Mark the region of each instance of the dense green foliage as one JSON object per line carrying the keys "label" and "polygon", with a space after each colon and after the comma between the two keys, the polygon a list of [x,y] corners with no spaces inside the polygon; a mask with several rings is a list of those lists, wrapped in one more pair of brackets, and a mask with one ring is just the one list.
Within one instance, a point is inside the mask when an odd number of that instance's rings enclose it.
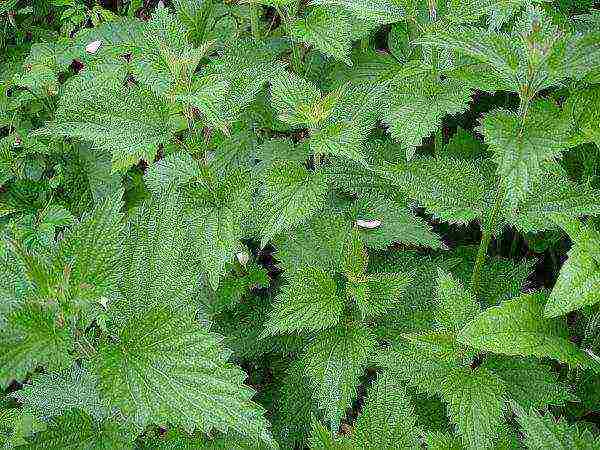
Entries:
{"label": "dense green foliage", "polygon": [[159,1],[3,0],[0,11],[0,446],[21,449],[309,449],[313,450],[460,449],[600,449],[600,13],[590,1],[498,0],[185,0]]}

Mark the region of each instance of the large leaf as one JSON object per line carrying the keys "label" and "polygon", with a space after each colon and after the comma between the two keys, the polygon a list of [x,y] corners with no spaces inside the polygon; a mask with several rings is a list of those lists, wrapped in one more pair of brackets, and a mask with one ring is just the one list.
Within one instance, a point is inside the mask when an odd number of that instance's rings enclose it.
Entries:
{"label": "large leaf", "polygon": [[11,313],[7,318],[7,324],[0,329],[0,387],[6,388],[13,380],[22,381],[30,372],[39,367],[43,367],[50,370],[55,370],[68,367],[72,360],[73,339],[70,331],[65,324],[61,324],[57,315],[53,312],[34,305],[25,305]]}
{"label": "large leaf", "polygon": [[432,134],[441,124],[442,119],[447,115],[464,112],[468,107],[471,93],[469,88],[462,83],[451,80],[440,80],[430,76],[420,76],[407,79],[402,78],[391,84],[389,95],[391,99],[385,110],[383,120],[389,127],[389,131],[393,138],[406,148],[407,159],[411,159],[414,155],[417,147],[422,144],[422,140]]}
{"label": "large leaf", "polygon": [[588,430],[578,429],[576,425],[571,425],[562,420],[556,421],[549,412],[543,417],[533,410],[525,410],[517,405],[513,405],[516,414],[517,420],[525,435],[524,442],[527,449],[532,450],[554,449],[569,450],[592,450],[597,449],[600,445],[600,438],[596,437]]}
{"label": "large leaf", "polygon": [[505,110],[497,110],[488,114],[483,118],[480,129],[484,136],[486,142],[494,153],[494,157],[498,165],[498,174],[506,184],[509,198],[513,204],[525,198],[527,194],[531,192],[533,183],[542,175],[545,163],[552,160],[560,155],[567,145],[566,141],[568,125],[560,116],[558,108],[549,101],[541,100],[531,105],[529,112],[523,120],[515,113]]}
{"label": "large leaf", "polygon": [[460,331],[458,335],[458,340],[463,343],[485,351],[509,355],[535,356],[553,358],[573,366],[589,366],[596,367],[596,363],[584,352],[569,341],[565,324],[556,319],[548,319],[543,315],[546,298],[545,293],[523,294],[515,299],[508,300],[496,307],[491,307],[484,311]]}
{"label": "large leaf", "polygon": [[310,10],[306,17],[296,20],[293,24],[290,30],[290,35],[293,39],[313,46],[326,55],[344,61],[349,65],[353,65],[349,57],[351,44],[351,25],[345,17],[326,8],[320,7],[315,7]]}
{"label": "large leaf", "polygon": [[76,299],[90,301],[97,300],[103,296],[109,295],[115,289],[118,279],[118,265],[121,255],[121,236],[123,215],[120,211],[122,204],[120,200],[121,193],[119,192],[100,203],[89,213],[84,216],[81,221],[68,232],[59,244],[57,255],[54,261],[55,269],[60,272],[68,270],[69,274],[68,279],[71,289],[71,295]]}
{"label": "large leaf", "polygon": [[564,226],[572,236],[574,244],[568,254],[568,258],[561,268],[558,278],[547,303],[544,312],[547,317],[557,317],[588,305],[592,305],[600,302],[600,232],[588,225],[583,225],[578,220],[568,219],[567,223],[559,220],[558,223]]}
{"label": "large leaf", "polygon": [[363,371],[369,354],[374,349],[376,342],[373,335],[364,328],[341,326],[320,334],[308,348],[303,358],[305,366],[305,372],[311,381],[314,391],[314,396],[321,408],[325,411],[326,417],[335,428],[340,422],[356,393],[356,389],[359,383],[359,378]]}
{"label": "large leaf", "polygon": [[507,392],[507,396],[524,408],[538,408],[542,409],[552,405],[560,406],[569,401],[577,401],[576,397],[569,391],[568,387],[558,382],[558,375],[554,373],[550,366],[539,362],[533,358],[509,357],[498,355],[488,355],[485,359],[482,366],[491,371],[505,382]]}
{"label": "large leaf", "polygon": [[54,420],[47,429],[36,434],[27,444],[19,446],[18,449],[29,450],[48,449],[81,450],[129,450],[134,448],[134,437],[132,430],[111,419],[101,423],[96,421],[88,415],[77,410],[73,410]]}
{"label": "large leaf", "polygon": [[481,368],[472,371],[468,369],[454,371],[449,377],[444,380],[441,388],[443,400],[447,403],[449,416],[456,425],[458,431],[461,435],[467,448],[472,449],[482,449],[491,447],[498,436],[503,420],[503,410],[506,397],[505,386],[501,379],[488,370]]}
{"label": "large leaf", "polygon": [[39,375],[32,380],[31,384],[25,385],[13,395],[28,410],[32,410],[41,417],[49,418],[61,415],[73,409],[78,409],[85,412],[92,417],[98,420],[105,419],[109,412],[106,404],[100,397],[96,386],[97,380],[87,369],[75,366],[65,371],[58,373],[53,372]]}
{"label": "large leaf", "polygon": [[494,186],[495,180],[488,164],[483,161],[475,162],[446,157],[416,158],[406,164],[386,165],[380,170],[383,175],[405,192],[408,197],[414,199],[436,217],[443,221],[456,224],[465,224],[471,221],[485,216],[490,204],[490,192]]}
{"label": "large leaf", "polygon": [[248,173],[232,170],[218,182],[208,186],[201,182],[191,188],[188,192],[191,198],[188,206],[196,239],[195,243],[202,266],[212,287],[216,290],[225,271],[226,264],[232,260],[236,252],[242,248],[240,240],[243,236],[243,223],[249,214],[251,205],[250,192],[250,184],[247,179]]}
{"label": "large leaf", "polygon": [[391,0],[312,0],[311,4],[315,5],[332,6],[337,6],[343,8],[362,20],[370,20],[382,24],[387,24],[402,21],[405,17],[405,12],[398,2]]}
{"label": "large leaf", "polygon": [[261,243],[263,247],[274,237],[311,218],[324,204],[327,187],[324,175],[319,172],[311,172],[299,164],[290,162],[276,162],[267,176],[264,197],[262,224],[262,238]]}
{"label": "large leaf", "polygon": [[158,305],[135,313],[118,331],[116,340],[102,343],[93,361],[94,369],[100,380],[99,387],[104,397],[137,424],[178,425],[191,430],[198,429],[206,433],[216,430],[226,433],[231,430],[264,441],[270,440],[262,410],[250,400],[254,392],[243,384],[246,375],[238,368],[227,361],[230,353],[221,347],[218,336],[208,331],[187,314],[182,314],[164,305]]}
{"label": "large leaf", "polygon": [[360,415],[355,424],[353,439],[358,448],[371,450],[382,449],[419,449],[419,431],[416,425],[417,417],[409,400],[410,396],[402,383],[387,371],[377,377],[377,379],[369,389],[367,398]]}
{"label": "large leaf", "polygon": [[288,285],[284,285],[276,299],[269,319],[266,324],[265,334],[273,334],[294,331],[308,331],[325,329],[338,323],[345,301],[338,295],[335,280],[323,269],[308,266],[295,272]]}
{"label": "large leaf", "polygon": [[409,245],[439,249],[443,246],[438,236],[432,232],[431,228],[426,222],[419,218],[406,205],[378,196],[368,196],[359,199],[354,206],[353,214],[357,220],[366,221],[375,221],[380,225],[371,229],[360,229],[361,235],[365,243],[369,248],[378,249],[384,249],[391,245],[398,243]]}
{"label": "large leaf", "polygon": [[457,332],[480,312],[480,308],[473,294],[462,286],[460,282],[451,275],[440,269],[438,271],[438,284],[436,292],[437,307],[436,314],[436,320],[440,329],[450,332]]}
{"label": "large leaf", "polygon": [[94,147],[111,152],[113,170],[125,170],[142,159],[149,161],[153,160],[160,145],[166,144],[173,136],[175,128],[170,116],[169,107],[165,100],[144,88],[133,85],[126,86],[109,76],[100,75],[93,77],[76,77],[69,81],[60,100],[54,121],[38,132],[43,135],[71,137],[91,141]]}

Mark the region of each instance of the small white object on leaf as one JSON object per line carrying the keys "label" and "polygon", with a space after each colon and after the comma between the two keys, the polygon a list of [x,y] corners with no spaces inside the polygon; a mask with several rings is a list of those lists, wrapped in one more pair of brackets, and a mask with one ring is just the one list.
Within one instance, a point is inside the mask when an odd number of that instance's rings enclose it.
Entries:
{"label": "small white object on leaf", "polygon": [[98,300],[101,305],[102,305],[104,309],[107,309],[108,307],[108,298],[104,297],[102,297]]}
{"label": "small white object on leaf", "polygon": [[240,252],[236,254],[236,257],[238,261],[242,266],[246,266],[249,261],[249,255],[245,252]]}
{"label": "small white object on leaf", "polygon": [[102,41],[98,40],[91,42],[85,47],[85,51],[88,53],[93,54],[95,54],[102,44]]}
{"label": "small white object on leaf", "polygon": [[357,221],[356,219],[356,224],[359,228],[368,229],[372,229],[379,228],[382,224],[380,220],[366,220],[358,219]]}

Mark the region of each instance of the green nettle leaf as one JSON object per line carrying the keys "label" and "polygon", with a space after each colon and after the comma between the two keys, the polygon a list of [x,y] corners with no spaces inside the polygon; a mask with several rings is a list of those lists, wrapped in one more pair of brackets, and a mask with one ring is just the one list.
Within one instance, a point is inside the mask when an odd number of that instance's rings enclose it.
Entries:
{"label": "green nettle leaf", "polygon": [[539,362],[532,358],[508,357],[497,355],[489,355],[485,359],[482,366],[489,370],[502,379],[506,386],[507,396],[524,408],[545,408],[549,405],[563,405],[569,401],[577,401],[577,397],[570,393],[567,387],[558,382],[558,375],[552,372],[551,366]]}
{"label": "green nettle leaf", "polygon": [[69,329],[65,324],[61,324],[59,318],[54,312],[35,305],[24,305],[7,316],[6,323],[0,330],[0,386],[5,389],[13,380],[22,381],[29,372],[39,367],[43,367],[53,371],[68,367],[72,361],[73,338]]}
{"label": "green nettle leaf", "polygon": [[192,0],[148,1],[0,0],[0,447],[37,450],[413,450],[600,449],[594,415],[600,408],[600,15],[589,0]]}
{"label": "green nettle leaf", "polygon": [[344,306],[344,300],[338,294],[335,280],[325,270],[309,266],[307,266],[301,270],[296,271],[290,279],[289,284],[282,286],[280,293],[276,298],[269,319],[266,323],[265,335],[281,333],[320,330],[330,327],[338,323]]}
{"label": "green nettle leaf", "polygon": [[322,173],[310,171],[298,163],[288,162],[275,162],[266,177],[266,183],[263,195],[264,201],[262,208],[264,214],[261,219],[262,225],[262,235],[261,246],[263,247],[275,236],[286,231],[311,218],[324,204],[328,188],[325,177]]}
{"label": "green nettle leaf", "polygon": [[190,308],[190,298],[198,286],[199,272],[193,263],[198,258],[195,245],[190,245],[189,239],[194,235],[193,226],[186,222],[181,200],[174,193],[150,199],[137,208],[124,229],[122,239],[123,244],[122,257],[119,263],[120,273],[118,287],[119,295],[110,299],[109,306],[114,302],[114,308],[110,308],[109,312],[114,313],[114,319],[120,321],[127,318],[126,312],[135,312],[157,305],[167,305],[176,308]]}
{"label": "green nettle leaf", "polygon": [[501,379],[488,370],[482,368],[478,368],[472,371],[468,369],[456,370],[445,379],[441,387],[442,397],[448,407],[448,412],[451,419],[455,424],[467,448],[472,449],[490,448],[497,439],[503,422],[503,412],[506,395],[505,386]]}
{"label": "green nettle leaf", "polygon": [[118,332],[116,342],[106,342],[102,343],[93,361],[95,373],[99,376],[99,388],[103,396],[140,426],[152,423],[159,425],[175,424],[191,430],[198,429],[208,433],[214,430],[225,432],[230,430],[265,441],[270,441],[261,408],[251,402],[253,391],[242,385],[246,375],[235,366],[227,362],[229,355],[219,344],[219,337],[209,332],[187,314],[183,315],[162,304],[131,316]]}
{"label": "green nettle leaf", "polygon": [[101,399],[96,386],[97,380],[89,370],[75,366],[61,373],[42,374],[34,378],[31,384],[26,385],[14,394],[15,398],[29,410],[33,410],[41,417],[57,417],[75,408],[85,412],[92,417],[98,420],[105,419],[109,411],[106,403]]}
{"label": "green nettle leaf", "polygon": [[358,227],[367,247],[375,249],[384,249],[393,244],[398,243],[440,249],[443,245],[437,235],[432,232],[431,227],[418,217],[407,207],[397,202],[382,197],[368,196],[359,199],[355,206],[356,223],[373,222],[378,225],[372,228]]}
{"label": "green nettle leaf", "polygon": [[85,413],[75,410],[66,413],[61,417],[54,419],[47,429],[38,433],[25,444],[18,447],[19,449],[28,450],[47,448],[71,450],[125,450],[134,449],[134,435],[132,435],[131,430],[114,420],[110,420],[100,423]]}
{"label": "green nettle leaf", "polygon": [[402,383],[388,372],[382,374],[378,375],[377,379],[370,388],[360,416],[356,422],[352,438],[358,448],[373,450],[378,449],[420,449],[419,431],[416,425],[417,417],[409,400],[410,396]]}
{"label": "green nettle leaf", "polygon": [[569,219],[569,221],[557,220],[559,224],[564,226],[574,240],[574,245],[568,253],[568,259],[562,266],[554,287],[545,308],[544,314],[548,317],[557,317],[588,305],[592,305],[600,302],[600,232],[589,226],[584,225],[577,221]]}
{"label": "green nettle leaf", "polygon": [[91,78],[77,77],[70,80],[60,100],[54,121],[37,132],[41,135],[68,137],[91,141],[94,147],[103,150],[110,151],[112,155],[112,166],[114,171],[125,170],[140,160],[153,161],[159,146],[167,143],[176,131],[171,117],[168,102],[142,87],[121,85],[109,76],[98,76]]}
{"label": "green nettle leaf", "polygon": [[113,291],[118,281],[118,273],[115,269],[118,265],[121,250],[120,245],[123,215],[121,211],[120,192],[101,202],[75,226],[71,229],[59,243],[57,255],[53,263],[59,273],[68,269],[68,279],[71,289],[71,295],[77,299],[97,300]]}
{"label": "green nettle leaf", "polygon": [[436,295],[437,304],[436,319],[439,327],[443,330],[450,332],[457,332],[479,314],[480,308],[473,294],[467,290],[451,275],[440,269],[438,271],[438,285]]}
{"label": "green nettle leaf", "polygon": [[207,188],[203,186],[191,189],[190,213],[198,254],[200,261],[212,287],[216,290],[225,271],[226,264],[233,260],[235,253],[241,249],[240,239],[244,236],[243,223],[250,211],[251,205],[250,190],[247,182],[244,178],[246,174],[241,172],[233,172],[216,186]]}
{"label": "green nettle leaf", "polygon": [[159,95],[167,93],[178,87],[177,83],[188,83],[199,62],[205,55],[209,44],[205,44],[203,48],[193,48],[187,41],[185,34],[181,33],[182,24],[175,15],[169,13],[168,9],[163,7],[157,9],[151,20],[147,22],[141,38],[138,43],[139,49],[132,54],[132,65],[134,76]]}
{"label": "green nettle leaf", "polygon": [[440,395],[441,381],[454,371],[459,363],[463,358],[463,349],[458,349],[453,336],[436,333],[429,333],[422,335],[405,335],[406,340],[396,345],[391,349],[377,356],[376,361],[387,370],[391,371],[419,392],[431,395]]}
{"label": "green nettle leaf", "polygon": [[182,94],[178,94],[175,98],[179,101],[195,108],[201,113],[203,118],[208,126],[221,130],[226,131],[231,119],[228,111],[224,109],[223,98],[230,92],[229,87],[229,82],[213,75],[195,78],[190,93]]}
{"label": "green nettle leaf", "polygon": [[531,294],[524,294],[514,299],[508,300],[496,307],[491,307],[484,311],[461,330],[457,338],[459,342],[483,350],[507,355],[549,357],[573,366],[594,367],[598,364],[584,352],[569,341],[566,325],[557,319],[549,319],[544,316],[544,309],[547,296],[542,292]]}
{"label": "green nettle leaf", "polygon": [[600,108],[600,89],[597,85],[587,87],[583,90],[574,93],[570,95],[563,106],[562,112],[572,125],[570,143],[573,147],[584,143],[591,142],[600,145],[600,128],[598,125],[600,118],[599,112]]}
{"label": "green nettle leaf", "polygon": [[368,356],[374,348],[376,343],[374,336],[366,329],[357,327],[339,326],[320,334],[309,346],[303,358],[305,365],[305,373],[313,384],[314,393],[313,395],[333,426],[337,427],[350,403],[355,396],[360,377],[366,365]]}
{"label": "green nettle leaf", "polygon": [[311,5],[338,6],[348,11],[361,20],[368,20],[376,22],[380,24],[388,24],[400,21],[405,18],[405,10],[396,2],[392,0],[327,0],[312,0]]}
{"label": "green nettle leaf", "polygon": [[581,429],[562,420],[556,421],[549,412],[543,417],[530,408],[528,412],[517,405],[512,405],[518,419],[517,420],[525,435],[524,443],[529,450],[540,450],[549,448],[558,449],[591,450],[597,448],[600,444],[600,438],[594,436],[589,430]]}
{"label": "green nettle leaf", "polygon": [[284,276],[291,277],[294,272],[306,266],[313,266],[332,272],[338,271],[346,255],[347,243],[351,236],[351,226],[343,216],[337,214],[325,215],[316,215],[309,221],[276,240],[275,245],[277,249],[276,257],[279,262],[279,266],[285,270]]}
{"label": "green nettle leaf", "polygon": [[505,110],[497,110],[488,114],[483,118],[480,129],[484,136],[486,142],[494,153],[495,160],[498,165],[498,175],[502,178],[508,189],[509,198],[513,204],[524,199],[531,190],[535,180],[541,176],[546,163],[558,157],[567,146],[566,142],[568,123],[561,118],[557,107],[549,101],[541,100],[532,104],[526,117],[522,121],[516,113]]}
{"label": "green nettle leaf", "polygon": [[349,65],[353,65],[350,59],[351,37],[351,26],[347,19],[343,16],[335,13],[324,7],[316,7],[310,9],[305,18],[295,20],[290,30],[290,35],[292,39],[313,46],[324,54],[340,60]]}
{"label": "green nettle leaf", "polygon": [[273,80],[271,84],[271,103],[273,107],[278,113],[279,119],[291,125],[297,125],[308,124],[318,122],[318,118],[315,117],[314,110],[316,103],[320,100],[321,96],[319,89],[312,83],[292,73],[284,72]]}
{"label": "green nettle leaf", "polygon": [[585,215],[594,216],[600,215],[600,190],[594,188],[588,184],[576,184],[563,175],[552,172],[545,172],[534,181],[530,191],[520,203],[517,209],[507,209],[502,212],[506,220],[524,232],[538,232],[556,228],[551,216],[558,213],[571,217],[580,217]]}
{"label": "green nettle leaf", "polygon": [[472,221],[485,216],[491,201],[491,191],[496,182],[489,165],[484,161],[475,162],[447,157],[418,157],[405,164],[389,165],[383,167],[381,171],[383,175],[405,192],[408,197],[414,199],[438,219],[453,224],[466,224]]}
{"label": "green nettle leaf", "polygon": [[[490,91],[503,90],[518,92],[524,97],[533,98],[536,93],[559,83],[565,78],[583,79],[593,71],[600,59],[600,53],[597,46],[600,36],[596,33],[573,33],[559,30],[553,22],[541,9],[528,7],[510,33],[495,32],[474,27],[450,26],[442,22],[421,38],[417,39],[418,43],[437,48],[452,50],[468,59],[453,75],[473,84],[477,88]],[[497,10],[498,5],[492,7]]]}
{"label": "green nettle leaf", "polygon": [[440,80],[427,76],[420,75],[417,77],[406,79],[402,77],[397,81],[393,80],[389,89],[391,100],[385,110],[383,120],[388,125],[391,136],[406,148],[407,159],[411,159],[414,155],[417,147],[421,145],[423,139],[432,134],[441,124],[441,120],[448,115],[464,112],[468,107],[471,91],[465,84],[452,80]]}
{"label": "green nettle leaf", "polygon": [[365,317],[375,317],[383,315],[401,301],[403,293],[412,280],[412,276],[405,274],[376,274],[372,275],[364,275],[355,280],[349,281],[347,285],[347,293],[356,303],[364,318]]}
{"label": "green nettle leaf", "polygon": [[368,84],[351,85],[341,93],[329,117],[312,130],[309,143],[312,152],[317,155],[325,155],[342,156],[353,160],[364,166],[368,160],[364,153],[364,144],[381,115],[382,88],[378,85]]}

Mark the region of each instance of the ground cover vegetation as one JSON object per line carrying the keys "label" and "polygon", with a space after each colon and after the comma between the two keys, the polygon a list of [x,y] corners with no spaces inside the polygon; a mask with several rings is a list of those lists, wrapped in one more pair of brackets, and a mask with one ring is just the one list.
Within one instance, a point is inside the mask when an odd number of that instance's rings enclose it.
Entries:
{"label": "ground cover vegetation", "polygon": [[600,101],[600,12],[591,1],[477,0],[185,0],[159,1],[2,0],[0,14],[0,446],[21,449],[310,449],[315,450],[458,449],[600,449]]}

